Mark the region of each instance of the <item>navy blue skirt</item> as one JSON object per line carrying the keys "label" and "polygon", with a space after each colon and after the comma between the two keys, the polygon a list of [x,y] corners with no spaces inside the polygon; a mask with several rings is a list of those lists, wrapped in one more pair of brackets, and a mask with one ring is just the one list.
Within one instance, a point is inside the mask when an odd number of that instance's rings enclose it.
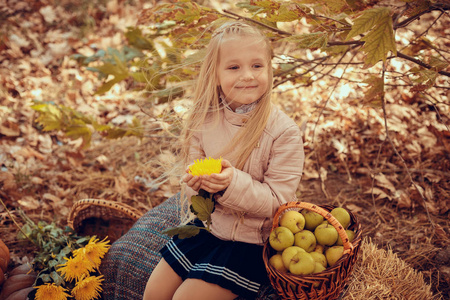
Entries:
{"label": "navy blue skirt", "polygon": [[[263,246],[240,242],[222,240],[214,236],[206,230],[200,230],[200,233],[191,238],[179,239],[176,235],[161,251],[162,256],[178,275],[184,280],[188,278],[194,278],[218,285],[233,292],[235,294],[248,299],[255,299],[261,286],[268,284],[269,281],[262,257],[263,250]],[[195,225],[203,228],[203,224],[199,220],[195,220]]]}

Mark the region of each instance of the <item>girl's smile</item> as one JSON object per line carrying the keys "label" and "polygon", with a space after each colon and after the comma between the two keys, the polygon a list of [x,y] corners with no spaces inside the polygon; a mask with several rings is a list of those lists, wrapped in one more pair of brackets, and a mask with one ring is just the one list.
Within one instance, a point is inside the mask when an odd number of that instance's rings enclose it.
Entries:
{"label": "girl's smile", "polygon": [[267,90],[269,86],[269,67],[271,69],[269,53],[261,39],[257,37],[241,36],[231,36],[225,38],[222,42],[219,55],[218,80],[223,93],[228,104],[233,110],[242,105],[252,103],[260,99]]}

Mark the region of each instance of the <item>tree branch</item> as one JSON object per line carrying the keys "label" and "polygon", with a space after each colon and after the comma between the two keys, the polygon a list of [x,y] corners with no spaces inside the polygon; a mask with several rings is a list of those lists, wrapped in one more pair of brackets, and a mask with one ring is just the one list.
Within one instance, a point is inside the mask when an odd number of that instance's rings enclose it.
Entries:
{"label": "tree branch", "polygon": [[250,19],[252,18],[245,17],[235,13],[228,10],[223,10],[224,13],[228,14],[240,19],[243,19],[250,22],[254,23],[258,25],[266,28],[272,31],[279,33],[279,34],[291,36],[293,34],[276,28],[275,28],[263,23],[256,20]]}
{"label": "tree branch", "polygon": [[[417,64],[427,69],[433,69],[434,67],[419,60],[413,57],[407,55],[400,52],[397,52],[397,57],[399,57],[408,60]],[[442,71],[437,71],[437,73],[450,77],[450,72]]]}

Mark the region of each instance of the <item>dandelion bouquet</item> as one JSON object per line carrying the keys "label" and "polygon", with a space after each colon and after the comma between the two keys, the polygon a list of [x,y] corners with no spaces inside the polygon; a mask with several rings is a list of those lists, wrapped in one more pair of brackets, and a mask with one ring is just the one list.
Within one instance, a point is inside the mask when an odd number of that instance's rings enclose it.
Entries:
{"label": "dandelion bouquet", "polygon": [[[213,213],[215,204],[214,195],[200,188],[198,195],[191,196],[191,200],[190,211],[200,220],[206,222],[206,230],[210,231],[211,219],[211,214]],[[210,158],[198,159],[193,164],[189,166],[189,173],[194,176],[210,175],[214,173],[220,173],[222,169],[222,158],[216,159]],[[198,234],[202,228],[192,225],[182,225],[177,227],[169,228],[162,232],[170,236],[178,235],[179,238],[186,238],[194,236]]]}
{"label": "dandelion bouquet", "polygon": [[36,290],[29,294],[37,300],[65,300],[69,299],[84,300],[100,299],[102,290],[101,285],[104,276],[99,273],[101,261],[110,247],[109,243],[106,239],[100,240],[95,236],[90,237],[86,236],[79,236],[71,229],[67,227],[63,230],[53,223],[51,224],[41,221],[36,224],[24,214],[22,212],[22,217],[26,223],[21,229],[19,234],[19,238],[31,240],[38,248],[33,263],[33,269],[39,272],[35,285]]}

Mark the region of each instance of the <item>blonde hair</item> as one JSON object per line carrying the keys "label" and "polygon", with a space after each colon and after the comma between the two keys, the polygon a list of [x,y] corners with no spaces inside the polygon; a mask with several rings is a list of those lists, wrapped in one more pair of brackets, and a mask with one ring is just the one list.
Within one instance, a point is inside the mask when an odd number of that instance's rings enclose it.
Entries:
{"label": "blonde hair", "polygon": [[223,151],[222,155],[231,154],[236,162],[235,168],[242,169],[246,161],[253,150],[258,143],[260,137],[267,123],[271,110],[271,103],[270,98],[273,85],[273,71],[271,66],[272,52],[270,42],[266,36],[256,28],[241,21],[232,21],[224,24],[214,31],[206,51],[206,54],[199,73],[194,92],[194,104],[187,118],[182,134],[182,153],[185,163],[189,163],[189,151],[194,134],[198,131],[207,119],[218,120],[220,112],[223,107],[220,98],[220,89],[217,74],[217,66],[219,62],[219,56],[221,44],[224,39],[230,35],[243,36],[260,37],[267,51],[269,83],[267,89],[252,112],[248,120],[234,138],[231,144]]}

